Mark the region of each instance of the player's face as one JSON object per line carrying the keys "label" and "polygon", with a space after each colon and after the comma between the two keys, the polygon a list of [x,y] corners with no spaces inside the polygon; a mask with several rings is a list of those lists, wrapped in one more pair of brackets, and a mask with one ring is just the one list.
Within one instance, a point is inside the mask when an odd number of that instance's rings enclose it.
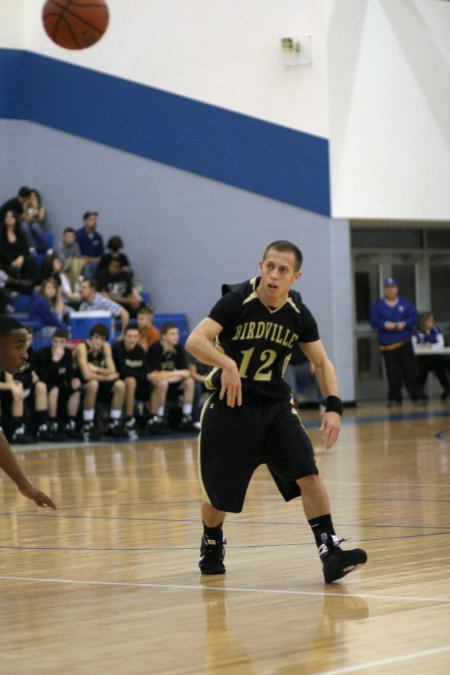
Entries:
{"label": "player's face", "polygon": [[258,290],[258,294],[264,303],[273,306],[281,305],[286,299],[288,292],[291,287],[301,276],[301,272],[296,269],[296,260],[293,252],[282,252],[275,249],[269,249],[265,259],[260,264],[261,281]]}
{"label": "player's face", "polygon": [[151,318],[148,314],[138,314],[137,317],[137,322],[138,326],[140,329],[148,327],[152,324],[151,323],[150,317]]}
{"label": "player's face", "polygon": [[55,350],[60,349],[60,350],[64,350],[67,344],[67,342],[66,338],[60,337],[55,337],[53,338],[52,339],[52,345]]}
{"label": "player's face", "polygon": [[13,331],[12,331],[10,335],[0,340],[0,370],[4,370],[10,374],[14,374],[20,370],[27,362],[28,358],[27,349],[27,338],[28,332],[24,329],[18,329]]}
{"label": "player's face", "polygon": [[139,331],[136,329],[130,330],[132,329],[128,330],[127,330],[124,336],[124,344],[126,349],[128,350],[132,350],[138,344],[139,340]]}
{"label": "player's face", "polygon": [[94,333],[89,339],[90,342],[93,349],[97,351],[101,350],[105,342],[105,338],[102,336]]}
{"label": "player's face", "polygon": [[179,342],[179,331],[177,328],[173,328],[168,330],[164,336],[165,341],[171,345],[172,346],[176,346]]}

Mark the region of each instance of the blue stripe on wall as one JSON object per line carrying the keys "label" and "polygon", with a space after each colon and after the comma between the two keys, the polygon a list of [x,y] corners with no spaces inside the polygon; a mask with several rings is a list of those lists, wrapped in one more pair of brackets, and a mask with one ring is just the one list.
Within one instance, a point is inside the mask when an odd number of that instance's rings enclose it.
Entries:
{"label": "blue stripe on wall", "polygon": [[330,202],[328,140],[129,81],[24,51],[0,49],[0,117],[27,119],[145,157],[171,165],[325,215],[330,215]]}

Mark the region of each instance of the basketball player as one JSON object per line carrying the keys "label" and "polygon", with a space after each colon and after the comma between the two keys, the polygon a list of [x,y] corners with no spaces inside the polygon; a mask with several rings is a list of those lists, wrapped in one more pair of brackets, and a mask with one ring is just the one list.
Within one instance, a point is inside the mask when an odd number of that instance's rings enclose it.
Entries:
{"label": "basketball player", "polygon": [[260,276],[235,286],[222,286],[223,296],[189,336],[186,347],[197,359],[213,367],[207,379],[207,387],[214,391],[205,404],[202,416],[199,456],[199,469],[204,500],[202,511],[204,527],[199,565],[202,574],[220,574],[225,573],[223,523],[226,512],[241,512],[250,477],[260,464],[266,463],[279,490],[286,502],[302,494],[304,511],[314,534],[326,583],[334,582],[367,561],[367,555],[363,549],[342,550],[333,526],[327,492],[318,474],[311,442],[293,406],[290,391],[282,376],[293,349],[301,348],[316,369],[316,375],[327,404],[320,429],[327,448],[332,448],[338,437],[343,409],[335,370],[320,340],[315,320],[297,292],[290,288],[301,276],[302,253],[295,245],[287,241],[276,241],[267,246],[260,264]]}
{"label": "basketball player", "polygon": [[[12,317],[0,315],[0,370],[4,370],[9,373],[14,374],[19,371],[21,367],[25,365],[27,360],[27,331],[19,321]],[[16,459],[9,446],[4,434],[0,431],[0,466],[16,485],[21,493],[29,499],[35,502],[38,506],[56,508],[55,504],[47,495],[31,485],[18,464]]]}

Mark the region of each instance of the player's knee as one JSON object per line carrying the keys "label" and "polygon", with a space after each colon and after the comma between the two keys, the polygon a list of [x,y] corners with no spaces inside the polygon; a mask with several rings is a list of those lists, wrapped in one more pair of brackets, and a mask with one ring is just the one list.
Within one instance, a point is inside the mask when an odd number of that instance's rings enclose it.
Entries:
{"label": "player's knee", "polygon": [[113,391],[118,392],[124,392],[125,390],[125,381],[120,379],[119,379],[117,380],[116,380],[113,387]]}

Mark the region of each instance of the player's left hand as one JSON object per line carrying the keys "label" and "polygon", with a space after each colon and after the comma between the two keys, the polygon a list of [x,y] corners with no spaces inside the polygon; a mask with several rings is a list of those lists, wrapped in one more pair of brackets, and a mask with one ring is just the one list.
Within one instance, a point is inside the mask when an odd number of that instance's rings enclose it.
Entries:
{"label": "player's left hand", "polygon": [[24,496],[33,501],[39,506],[43,508],[49,507],[55,510],[57,510],[56,506],[50,497],[49,497],[43,492],[39,490],[29,483],[28,485],[19,488],[19,490]]}
{"label": "player's left hand", "polygon": [[341,424],[341,417],[338,413],[330,411],[324,413],[319,431],[322,432],[322,445],[323,443],[328,450],[335,444],[339,435]]}

